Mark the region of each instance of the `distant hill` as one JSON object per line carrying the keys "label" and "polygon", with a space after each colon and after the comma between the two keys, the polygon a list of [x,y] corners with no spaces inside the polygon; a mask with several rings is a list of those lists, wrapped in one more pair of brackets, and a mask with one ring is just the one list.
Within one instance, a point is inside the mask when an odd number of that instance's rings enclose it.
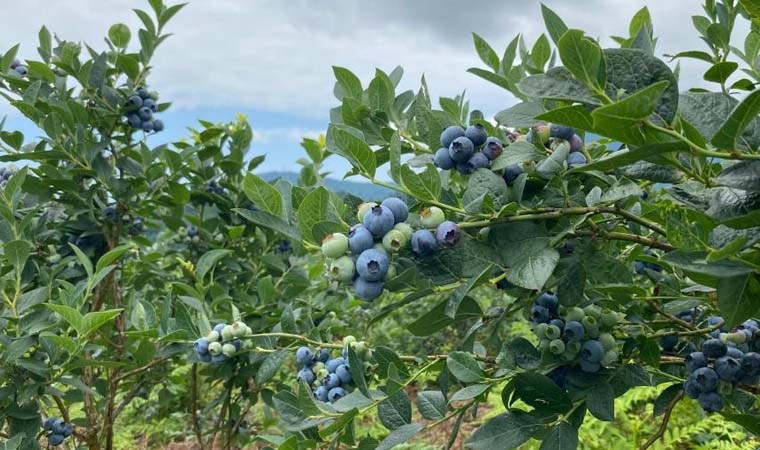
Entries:
{"label": "distant hill", "polygon": [[[361,182],[341,180],[326,178],[324,181],[327,188],[336,193],[347,193],[360,198],[366,201],[373,200],[381,200],[395,193],[392,190],[365,182]],[[298,179],[298,174],[293,172],[283,172],[268,172],[257,174],[262,178],[270,182],[279,179],[295,184]]]}

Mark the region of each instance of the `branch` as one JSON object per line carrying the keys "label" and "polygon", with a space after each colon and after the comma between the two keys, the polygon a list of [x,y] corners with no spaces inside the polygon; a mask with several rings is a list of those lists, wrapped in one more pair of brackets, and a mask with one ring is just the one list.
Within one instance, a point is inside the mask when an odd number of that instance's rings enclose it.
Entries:
{"label": "branch", "polygon": [[604,239],[626,241],[640,244],[648,247],[655,248],[668,252],[675,250],[675,247],[669,244],[644,236],[619,232],[607,232],[597,228],[597,231],[579,230],[571,233],[576,236],[597,236]]}
{"label": "branch", "polygon": [[661,332],[655,333],[649,337],[656,338],[668,336],[693,336],[703,334],[707,334],[720,328],[725,323],[722,321],[715,325],[711,326],[707,328],[696,329],[688,331],[675,331]]}
{"label": "branch", "polygon": [[126,394],[115,408],[113,414],[113,418],[114,420],[119,416],[122,411],[137,395],[146,382],[144,379],[133,385],[128,393]]}
{"label": "branch", "polygon": [[672,412],[675,406],[684,396],[684,392],[680,391],[671,401],[668,406],[666,410],[662,421],[657,431],[639,450],[645,450],[652,446],[658,439],[662,438],[669,422]]}
{"label": "branch", "polygon": [[132,370],[121,374],[114,379],[120,381],[131,376],[135,375],[148,370],[164,362],[171,357],[165,356],[154,360],[150,363],[146,365]]}
{"label": "branch", "polygon": [[671,314],[664,311],[658,304],[653,301],[647,301],[648,305],[658,313],[666,317],[673,322],[687,329],[692,330],[696,330],[696,327],[692,324],[681,319]]}
{"label": "branch", "polygon": [[59,396],[53,395],[52,397],[58,408],[65,423],[66,422],[70,422],[68,411],[64,404],[62,400]]}
{"label": "branch", "polygon": [[199,418],[197,412],[197,378],[198,364],[194,363],[192,367],[191,376],[191,401],[190,403],[193,428],[199,445],[201,450],[205,450],[205,442],[204,442]]}

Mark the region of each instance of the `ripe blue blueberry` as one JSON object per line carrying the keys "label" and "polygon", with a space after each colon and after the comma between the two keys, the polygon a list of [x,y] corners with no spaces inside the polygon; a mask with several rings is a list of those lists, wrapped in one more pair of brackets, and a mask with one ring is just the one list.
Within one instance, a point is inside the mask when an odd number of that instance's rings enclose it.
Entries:
{"label": "ripe blue blueberry", "polygon": [[722,396],[716,392],[704,392],[698,396],[698,400],[700,405],[704,411],[710,413],[717,412],[723,409],[724,405]]}
{"label": "ripe blue blueberry", "polygon": [[143,99],[138,95],[133,95],[127,98],[126,106],[130,109],[137,109],[143,106]]}
{"label": "ripe blue blueberry", "polygon": [[467,175],[471,174],[474,170],[474,168],[470,165],[469,161],[464,162],[456,163],[456,170],[463,175]]}
{"label": "ripe blue blueberry", "polygon": [[503,147],[502,143],[498,138],[494,137],[488,137],[484,144],[482,149],[482,153],[490,160],[494,160],[501,155],[503,151]]}
{"label": "ripe blue blueberry", "polygon": [[690,398],[694,399],[698,398],[702,391],[696,383],[696,382],[691,376],[684,382],[683,386],[685,394]]}
{"label": "ripe blue blueberry", "polygon": [[298,372],[297,377],[298,379],[304,381],[307,385],[311,386],[315,380],[315,375],[313,371],[311,369],[307,368],[303,368]]}
{"label": "ripe blue blueberry", "polygon": [[551,315],[548,309],[542,306],[538,305],[532,305],[530,313],[532,322],[537,323],[549,323],[551,319]]}
{"label": "ripe blue blueberry", "polygon": [[433,160],[435,166],[444,170],[449,170],[455,167],[456,163],[451,157],[447,147],[438,149],[434,155]]}
{"label": "ripe blue blueberry", "polygon": [[412,235],[411,242],[412,250],[417,256],[426,257],[434,255],[438,249],[437,241],[433,233],[427,230],[417,230]]}
{"label": "ripe blue blueberry", "polygon": [[694,380],[702,392],[707,392],[715,390],[717,386],[719,378],[716,372],[712,368],[706,367],[702,367],[694,371],[691,376]]}
{"label": "ripe blue blueberry", "polygon": [[582,359],[580,362],[580,366],[582,371],[589,373],[593,373],[598,372],[601,368],[601,364],[598,362],[589,361],[585,360]]}
{"label": "ripe blue blueberry", "polygon": [[206,338],[202,337],[202,338],[197,339],[194,344],[194,351],[199,354],[199,355],[208,353],[208,350],[209,342]]}
{"label": "ripe blue blueberry", "polygon": [[46,431],[52,431],[55,425],[56,429],[61,429],[64,423],[63,419],[62,419],[58,417],[48,417],[43,423],[43,429]]}
{"label": "ripe blue blueberry", "polygon": [[340,380],[339,376],[335,373],[329,373],[327,377],[325,377],[323,381],[323,385],[327,387],[329,389],[340,386],[341,381]]}
{"label": "ripe blue blueberry", "polygon": [[406,221],[408,217],[409,212],[408,207],[404,201],[399,198],[395,197],[389,197],[382,202],[381,205],[389,209],[394,217],[394,224]]}
{"label": "ripe blue blueberry", "polygon": [[516,164],[512,165],[508,166],[504,169],[503,177],[506,183],[511,186],[512,184],[523,171],[520,165]]}
{"label": "ripe blue blueberry", "polygon": [[471,170],[472,173],[476,170],[489,167],[490,161],[485,154],[481,153],[482,152],[478,152],[473,154],[471,158],[467,161],[467,165]]}
{"label": "ripe blue blueberry", "polygon": [[457,138],[453,140],[449,147],[449,152],[451,157],[455,162],[459,163],[463,163],[469,160],[472,156],[474,152],[474,145],[471,140],[463,136]]}
{"label": "ripe blue blueberry", "polygon": [[318,386],[314,392],[314,395],[316,399],[323,402],[327,402],[328,400],[328,394],[329,390],[327,387],[323,386]]}
{"label": "ripe blue blueberry", "polygon": [[48,444],[52,446],[57,446],[63,443],[63,442],[65,438],[62,434],[57,433],[53,433],[49,435],[48,434],[47,441],[48,439]]}
{"label": "ripe blue blueberry", "polygon": [[154,129],[153,122],[145,121],[143,121],[141,127],[144,132],[149,132],[154,131]]}
{"label": "ripe blue blueberry", "polygon": [[16,58],[14,58],[10,65],[10,69],[15,69],[22,64],[20,60]]}
{"label": "ripe blue blueberry", "polygon": [[691,352],[685,359],[685,365],[686,369],[689,373],[693,373],[696,370],[703,367],[707,367],[708,361],[704,354],[701,352]]}
{"label": "ripe blue blueberry", "polygon": [[223,354],[218,354],[216,355],[212,355],[211,358],[211,362],[216,364],[223,363],[227,358],[227,356]]}
{"label": "ripe blue blueberry", "polygon": [[360,277],[366,281],[374,282],[383,280],[388,270],[390,262],[389,257],[384,253],[371,248],[361,253],[357,259],[356,268]]}
{"label": "ripe blue blueberry", "polygon": [[580,322],[576,321],[568,321],[565,325],[564,334],[565,338],[570,341],[579,341],[583,339],[585,333],[584,326]]}
{"label": "ripe blue blueberry", "polygon": [[349,366],[343,364],[338,366],[335,373],[340,379],[342,384],[351,383],[352,379],[350,371]]}
{"label": "ripe blue blueberry", "polygon": [[488,136],[483,126],[479,124],[471,125],[465,130],[465,136],[472,142],[475,147],[480,146],[484,144]]}
{"label": "ripe blue blueberry", "polygon": [[143,106],[139,108],[137,113],[141,120],[146,121],[147,121],[151,120],[153,115],[151,109],[147,107]]}
{"label": "ripe blue blueberry", "polygon": [[322,348],[324,349],[320,349],[317,355],[317,361],[324,363],[326,363],[330,358],[330,351],[327,349]]}
{"label": "ripe blue blueberry", "polygon": [[543,292],[540,296],[536,298],[535,303],[546,308],[553,313],[557,312],[559,305],[559,301],[557,295],[551,292]]}
{"label": "ripe blue blueberry", "polygon": [[222,322],[214,326],[213,331],[217,332],[220,336],[222,332],[222,331],[225,327],[227,324]]}
{"label": "ripe blue blueberry", "polygon": [[333,403],[337,401],[346,395],[346,391],[341,387],[335,387],[331,389],[330,389],[328,393],[328,400]]}
{"label": "ripe blue blueberry", "polygon": [[384,283],[381,281],[368,281],[360,277],[358,277],[354,282],[354,291],[356,296],[366,301],[372,301],[382,295],[384,288]]}
{"label": "ripe blue blueberry", "polygon": [[307,366],[311,364],[313,360],[314,355],[312,351],[308,347],[302,346],[297,349],[296,354],[296,359],[297,363],[301,366]]}
{"label": "ripe blue blueberry", "polygon": [[438,244],[444,247],[450,247],[455,245],[461,240],[461,232],[457,224],[451,221],[445,221],[436,228],[435,236]]}
{"label": "ripe blue blueberry", "polygon": [[159,132],[164,130],[165,127],[163,121],[157,119],[153,121],[153,129],[155,132]]}
{"label": "ripe blue blueberry", "polygon": [[22,76],[22,77],[27,75],[28,74],[28,70],[26,66],[22,65],[18,65],[14,70],[18,75]]}
{"label": "ripe blue blueberry", "polygon": [[68,437],[72,435],[73,433],[73,425],[70,423],[65,423],[63,427],[63,435],[64,437]]}
{"label": "ripe blue blueberry", "polygon": [[727,354],[727,345],[718,339],[713,338],[705,341],[702,346],[702,351],[706,357],[711,358],[719,358]]}
{"label": "ripe blue blueberry", "polygon": [[455,139],[461,137],[465,136],[465,131],[462,127],[458,126],[448,126],[442,133],[440,137],[440,142],[442,147],[448,148]]}
{"label": "ripe blue blueberry", "polygon": [[575,152],[569,154],[567,158],[567,162],[570,167],[574,167],[587,164],[587,160],[584,154],[580,152]]}
{"label": "ripe blue blueberry", "polygon": [[381,237],[393,228],[395,221],[394,216],[391,210],[385,206],[379,205],[371,208],[365,215],[363,220],[363,224],[371,233],[375,237]]}
{"label": "ripe blue blueberry", "polygon": [[127,117],[127,122],[131,128],[141,128],[142,124],[142,120],[140,118],[137,114],[129,114],[125,117]]}
{"label": "ripe blue blueberry", "polygon": [[729,356],[724,356],[717,359],[714,364],[715,370],[719,377],[721,379],[725,381],[735,381],[739,378],[740,374],[739,374],[741,367],[739,360]]}
{"label": "ripe blue blueberry", "polygon": [[143,99],[147,99],[150,98],[150,93],[143,87],[139,87],[136,89],[136,93]]}
{"label": "ripe blue blueberry", "polygon": [[673,351],[678,343],[678,337],[675,335],[669,335],[661,338],[660,343],[661,348],[665,351]]}
{"label": "ripe blue blueberry", "polygon": [[753,352],[748,352],[742,356],[740,362],[742,371],[746,374],[750,376],[760,375],[760,354]]}
{"label": "ripe blue blueberry", "polygon": [[549,128],[550,137],[558,138],[563,140],[570,141],[575,133],[574,129],[571,127],[556,124],[552,124]]}
{"label": "ripe blue blueberry", "polygon": [[367,228],[362,225],[355,225],[350,229],[348,237],[349,239],[349,248],[352,254],[357,255],[370,248],[374,245],[374,240],[371,232]]}
{"label": "ripe blue blueberry", "polygon": [[561,332],[563,332],[565,327],[565,321],[561,319],[553,319],[550,321],[550,325],[557,327],[560,331]]}
{"label": "ripe blue blueberry", "polygon": [[157,112],[157,106],[156,102],[152,99],[148,98],[143,101],[142,106],[147,107],[153,112]]}
{"label": "ripe blue blueberry", "polygon": [[726,356],[728,356],[736,359],[739,360],[743,357],[744,353],[743,351],[736,347],[728,346],[727,347],[727,352]]}
{"label": "ripe blue blueberry", "polygon": [[605,352],[602,344],[597,340],[588,340],[583,344],[581,352],[581,356],[583,360],[591,362],[599,362],[603,357]]}
{"label": "ripe blue blueberry", "polygon": [[103,217],[106,221],[113,222],[117,222],[119,218],[119,216],[118,212],[115,208],[111,207],[107,207],[102,210]]}
{"label": "ripe blue blueberry", "polygon": [[573,152],[577,152],[583,149],[584,144],[582,139],[576,134],[574,134],[570,140],[570,151]]}
{"label": "ripe blue blueberry", "polygon": [[330,373],[335,373],[335,372],[340,365],[342,365],[346,364],[346,362],[344,358],[340,357],[333,359],[331,359],[325,362],[325,367],[328,371]]}

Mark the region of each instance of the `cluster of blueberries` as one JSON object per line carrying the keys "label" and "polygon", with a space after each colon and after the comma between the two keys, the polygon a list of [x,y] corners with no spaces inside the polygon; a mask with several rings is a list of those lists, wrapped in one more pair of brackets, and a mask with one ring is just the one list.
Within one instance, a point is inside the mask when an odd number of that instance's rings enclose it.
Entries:
{"label": "cluster of blueberries", "polygon": [[[722,410],[724,403],[722,393],[729,393],[738,382],[747,385],[756,385],[760,383],[760,322],[756,319],[749,319],[729,333],[724,329],[720,328],[711,332],[712,337],[702,343],[701,350],[690,353],[685,360],[686,369],[689,375],[683,386],[685,394],[689,397],[697,400],[705,412],[716,412]],[[711,326],[718,326],[724,322],[722,317],[712,315],[706,322]]]}
{"label": "cluster of blueberries", "polygon": [[17,74],[22,77],[26,76],[28,73],[28,69],[20,60],[16,59],[13,59],[15,60],[11,63],[10,68],[12,70]]}
{"label": "cluster of blueberries", "polygon": [[502,154],[503,148],[502,142],[497,137],[488,137],[483,125],[476,124],[470,126],[465,129],[457,125],[447,127],[440,136],[441,147],[434,153],[434,164],[444,170],[455,169],[465,175],[470,174],[478,169],[489,167],[492,161]]}
{"label": "cluster of blueberries", "polygon": [[[524,138],[529,142],[535,144],[542,145],[548,149],[557,149],[561,146],[569,146],[569,153],[566,161],[569,167],[574,167],[586,164],[587,160],[582,151],[584,143],[580,136],[576,134],[574,128],[555,124],[539,124],[532,127],[529,132]],[[523,171],[522,167],[518,164],[507,166],[504,170],[503,176],[508,185],[512,185],[515,180]]]}
{"label": "cluster of blueberries", "polygon": [[461,232],[454,222],[446,221],[443,211],[436,207],[425,208],[420,214],[421,225],[426,228],[414,231],[406,221],[409,215],[408,207],[401,199],[393,197],[385,199],[380,205],[373,202],[361,204],[358,210],[359,224],[352,226],[348,234],[334,233],[327,235],[323,240],[321,248],[324,256],[330,259],[329,266],[329,276],[337,281],[352,282],[357,297],[370,302],[382,294],[385,280],[395,277],[395,269],[391,264],[391,255],[402,250],[410,241],[413,253],[420,257],[428,257],[434,255],[440,246],[449,247],[456,245],[461,238]]}
{"label": "cluster of blueberries", "polygon": [[206,187],[206,191],[209,193],[220,195],[224,195],[225,191],[223,187],[218,184],[217,182],[212,180],[208,183]]}
{"label": "cluster of blueberries", "polygon": [[617,342],[611,331],[618,322],[618,315],[613,312],[603,312],[601,308],[595,305],[583,307],[560,308],[558,296],[550,292],[544,292],[536,298],[530,312],[535,334],[539,339],[539,347],[544,355],[548,355],[555,360],[573,364],[577,362],[582,371],[594,373],[600,370],[602,366],[609,366],[618,361]]}
{"label": "cluster of blueberries", "polygon": [[62,444],[65,439],[73,434],[73,425],[70,423],[66,423],[63,419],[56,417],[49,417],[43,423],[43,430],[48,433],[47,438],[48,444],[52,446],[57,446]]}
{"label": "cluster of blueberries", "polygon": [[128,233],[132,236],[138,236],[144,231],[145,227],[143,219],[138,216],[126,216],[122,218],[117,208],[110,206],[104,208],[101,212],[103,221],[113,224],[120,222],[128,224]]}
{"label": "cluster of blueberries", "polygon": [[194,343],[194,351],[198,357],[202,362],[221,363],[228,359],[233,357],[238,351],[249,346],[251,341],[244,341],[241,339],[252,334],[252,329],[240,321],[235,321],[230,325],[223,323],[217,324],[207,336],[197,339]]}
{"label": "cluster of blueberries", "polygon": [[134,129],[141,129],[146,132],[159,132],[164,129],[164,125],[162,121],[158,119],[154,119],[153,116],[157,111],[158,106],[155,99],[144,87],[138,87],[135,94],[128,96],[125,106],[126,110],[124,114],[127,124]]}
{"label": "cluster of blueberries", "polygon": [[334,403],[344,396],[353,389],[352,377],[348,363],[347,349],[350,345],[361,359],[368,359],[371,355],[371,350],[367,348],[365,343],[361,341],[357,342],[352,336],[347,336],[343,341],[344,349],[340,357],[332,358],[329,350],[323,348],[313,352],[309,347],[299,347],[296,352],[296,362],[301,368],[296,377],[311,387],[314,396],[318,401]]}
{"label": "cluster of blueberries", "polygon": [[[663,351],[669,353],[674,353],[680,355],[686,355],[697,351],[697,347],[691,342],[687,340],[680,340],[677,335],[669,335],[660,338],[659,344]],[[698,322],[701,314],[700,310],[696,307],[678,312],[676,315],[680,320],[694,324]],[[718,319],[723,320],[718,316],[713,316],[707,319],[710,326],[718,324],[714,321]],[[646,269],[655,270],[647,265]],[[719,333],[720,331],[714,332]]]}
{"label": "cluster of blueberries", "polygon": [[4,188],[7,184],[10,179],[15,173],[17,171],[17,167],[13,164],[9,164],[9,165],[4,167],[0,167],[0,188]]}
{"label": "cluster of blueberries", "polygon": [[200,241],[199,230],[195,225],[190,225],[186,227],[179,227],[177,233],[178,237],[184,240],[196,243]]}

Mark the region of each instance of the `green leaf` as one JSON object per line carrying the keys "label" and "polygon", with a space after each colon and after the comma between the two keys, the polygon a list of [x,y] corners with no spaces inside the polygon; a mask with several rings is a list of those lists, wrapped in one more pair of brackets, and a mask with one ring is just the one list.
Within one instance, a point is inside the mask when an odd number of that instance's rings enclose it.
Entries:
{"label": "green leaf", "polygon": [[[235,209],[233,210],[245,218],[245,219],[265,228],[270,229],[283,235],[295,241],[301,241],[301,236],[298,230],[291,226],[283,220],[262,211],[252,211],[245,209]],[[311,236],[310,232],[307,236]]]}
{"label": "green leaf", "polygon": [[642,160],[646,160],[653,157],[665,155],[675,152],[684,152],[688,151],[688,146],[680,141],[669,142],[648,144],[632,149],[625,149],[614,152],[603,158],[595,160],[589,164],[571,169],[569,173],[592,171],[597,171],[606,172],[635,163]]}
{"label": "green leaf", "polygon": [[719,308],[728,328],[732,328],[745,320],[749,317],[756,317],[760,312],[760,281],[755,274],[748,273],[746,274],[727,277],[719,279],[717,290]]}
{"label": "green leaf", "polygon": [[546,28],[552,40],[556,45],[562,36],[568,29],[566,25],[560,17],[555,12],[545,5],[541,3],[541,11]]}
{"label": "green leaf", "polygon": [[760,90],[756,90],[750,94],[740,103],[736,106],[715,134],[711,141],[716,147],[723,149],[735,149],[742,134],[752,121],[756,120],[757,116],[760,111]]}
{"label": "green leaf", "polygon": [[541,98],[557,100],[564,100],[597,105],[601,103],[594,98],[593,92],[586,86],[574,78],[571,72],[563,67],[556,67],[549,70],[544,74],[530,76],[520,81],[517,86],[520,92],[529,97],[534,98]]}
{"label": "green leaf", "polygon": [[412,419],[412,413],[411,402],[407,394],[404,390],[400,390],[379,403],[377,412],[379,420],[384,426],[390,430],[394,430],[411,423]]}
{"label": "green leaf", "polygon": [[557,46],[560,57],[564,65],[576,78],[580,80],[588,86],[604,87],[606,83],[606,72],[604,71],[602,51],[598,44],[594,41],[584,36],[584,32],[580,30],[575,30],[571,29],[566,31],[557,42]]}
{"label": "green leaf", "polygon": [[545,157],[545,153],[543,153],[532,144],[525,141],[518,141],[506,147],[501,155],[492,162],[491,170],[499,170],[515,164],[520,164],[529,161],[539,161]]}
{"label": "green leaf", "polygon": [[20,240],[15,240],[6,243],[3,248],[5,256],[8,261],[18,272],[22,271],[31,251],[31,242]]}
{"label": "green leaf", "polygon": [[376,167],[376,158],[374,153],[363,139],[354,133],[361,133],[341,125],[332,124],[328,127],[327,136],[327,148],[334,153],[343,157],[349,161],[353,167],[370,178],[374,178]]}
{"label": "green leaf", "polygon": [[407,424],[396,429],[387,436],[376,448],[376,450],[388,450],[409,440],[417,433],[425,427],[421,424],[415,424]]}
{"label": "green leaf", "polygon": [[472,33],[475,47],[478,54],[481,60],[495,72],[498,72],[500,64],[499,57],[489,44],[481,37],[477,33]]}
{"label": "green leaf", "polygon": [[536,122],[536,117],[543,113],[544,109],[542,104],[538,102],[521,102],[496,114],[494,118],[499,124],[499,125],[518,128],[534,126]]}
{"label": "green leaf", "polygon": [[723,170],[714,180],[720,185],[750,191],[760,191],[760,161],[741,161],[730,166]]}
{"label": "green leaf", "polygon": [[231,253],[231,250],[223,249],[212,249],[203,254],[199,259],[196,265],[196,275],[201,281],[211,269],[223,258]]}
{"label": "green leaf", "polygon": [[665,413],[672,402],[675,398],[683,393],[683,383],[677,382],[667,387],[656,399],[653,406],[653,416],[656,417],[665,414]]}
{"label": "green leaf", "polygon": [[131,33],[129,28],[126,24],[118,23],[113,25],[109,28],[108,33],[109,38],[114,45],[118,48],[126,48],[129,42],[131,37]]}
{"label": "green leaf", "polygon": [[318,187],[305,196],[298,209],[298,218],[301,235],[304,239],[320,244],[320,242],[315,242],[313,238],[312,228],[318,223],[328,221],[329,217],[330,197],[330,193],[323,187]]}
{"label": "green leaf", "polygon": [[683,270],[695,274],[701,274],[719,278],[735,277],[745,275],[751,273],[752,269],[742,264],[731,261],[718,261],[711,263],[707,263],[705,252],[690,252],[674,251],[666,254],[663,259],[670,264]]}
{"label": "green leaf", "polygon": [[469,353],[457,351],[449,353],[447,360],[447,366],[450,372],[460,381],[466,383],[470,383],[477,382],[483,379],[484,373],[477,362]]}
{"label": "green leaf", "polygon": [[485,392],[492,385],[488,384],[474,384],[461,389],[453,394],[453,395],[448,402],[452,402],[469,400],[478,396]]}
{"label": "green leaf", "polygon": [[549,122],[561,124],[588,131],[593,131],[593,120],[590,112],[586,106],[582,105],[572,105],[553,109],[537,116],[536,119]]}
{"label": "green leaf", "polygon": [[466,440],[465,445],[467,448],[475,450],[507,450],[516,448],[528,441],[534,433],[542,428],[542,424],[536,419],[528,413],[518,410],[513,410],[490,419],[490,420],[476,430],[470,438]]}
{"label": "green leaf", "polygon": [[590,413],[600,420],[605,421],[610,421],[614,420],[614,400],[615,396],[611,385],[606,381],[602,380],[594,385],[586,397],[586,405]]}
{"label": "green leaf", "polygon": [[38,51],[41,57],[46,63],[49,62],[52,54],[52,38],[51,34],[48,29],[44,26],[42,26],[38,34],[40,44],[38,48]]}
{"label": "green leaf", "polygon": [[[712,140],[727,118],[739,103],[736,99],[724,93],[712,92],[685,92],[680,95],[679,106],[679,111],[683,118],[695,127],[706,141]],[[745,149],[760,146],[760,121],[755,117],[749,124],[742,134],[737,146],[738,149]]]}
{"label": "green leaf", "polygon": [[[458,304],[456,315],[452,318],[446,313],[451,300],[447,299],[440,302],[431,310],[418,318],[408,326],[408,330],[416,336],[428,336],[456,323],[462,321],[480,318],[483,312],[477,302],[470,297],[465,297]],[[476,279],[472,277],[470,280]]]}
{"label": "green leaf", "polygon": [[353,347],[348,346],[348,364],[353,382],[357,389],[368,398],[372,398],[366,382],[366,376],[365,374],[363,360],[357,356],[353,348]]}
{"label": "green leaf", "polygon": [[276,188],[261,178],[251,173],[246,173],[243,182],[243,190],[250,201],[259,208],[276,217],[283,217],[284,203],[281,194]]}
{"label": "green leaf", "polygon": [[713,65],[705,72],[703,76],[705,80],[723,84],[738,68],[738,64],[736,62],[727,61],[723,62],[720,62]]}
{"label": "green leaf", "polygon": [[93,275],[93,268],[92,263],[88,257],[83,253],[81,249],[72,243],[69,243],[69,245],[75,253],[80,263],[84,268],[90,279]]}
{"label": "green leaf", "polygon": [[531,372],[524,372],[518,374],[512,379],[511,383],[514,389],[514,395],[529,405],[539,410],[541,414],[558,414],[568,412],[572,407],[572,403],[565,392],[560,388],[549,378],[539,373]]}
{"label": "green leaf", "polygon": [[387,78],[387,76],[378,75],[371,81],[367,91],[367,97],[370,107],[374,110],[387,110],[393,101],[394,99],[393,86]]}
{"label": "green leaf", "polygon": [[662,94],[669,85],[668,81],[663,80],[647,87],[615,103],[598,108],[591,113],[594,120],[594,129],[599,133],[622,142],[637,145],[641,145],[662,139],[652,132],[642,124],[653,112]]}
{"label": "green leaf", "polygon": [[418,393],[416,401],[418,410],[423,417],[428,420],[438,420],[444,418],[447,412],[447,409],[445,397],[441,391],[423,391]]}
{"label": "green leaf", "polygon": [[760,433],[760,415],[754,414],[744,414],[730,413],[722,412],[721,414],[726,418],[740,425],[750,432],[756,435]]}
{"label": "green leaf", "polygon": [[99,89],[105,82],[107,67],[107,53],[101,53],[94,59],[88,75],[88,86],[95,89]]}
{"label": "green leaf", "polygon": [[273,378],[277,373],[282,365],[288,353],[286,350],[279,350],[275,352],[268,354],[259,367],[255,375],[255,380],[257,384],[262,385]]}
{"label": "green leaf", "polygon": [[111,310],[91,312],[87,313],[83,318],[81,324],[81,331],[80,338],[85,338],[110,321],[119,316],[124,309],[111,309]]}
{"label": "green leaf", "polygon": [[511,369],[521,368],[527,370],[534,370],[539,367],[541,356],[539,351],[531,342],[522,337],[518,337],[505,342],[498,358],[498,362],[501,367]]}
{"label": "green leaf", "polygon": [[401,185],[419,200],[438,200],[441,193],[441,184],[440,175],[434,165],[428,164],[423,171],[419,174],[415,172],[407,165],[402,165],[400,171]]}
{"label": "green leaf", "polygon": [[45,304],[48,308],[57,313],[77,332],[77,335],[81,337],[82,333],[81,331],[83,328],[83,317],[78,310],[65,305],[49,304]]}
{"label": "green leaf", "polygon": [[575,450],[578,446],[578,429],[569,423],[563,421],[551,428],[541,443],[540,450]]}
{"label": "green leaf", "polygon": [[99,272],[112,263],[123,256],[127,252],[133,247],[129,244],[125,244],[117,247],[109,251],[99,258],[96,264],[95,271]]}
{"label": "green leaf", "polygon": [[507,280],[514,284],[524,288],[538,290],[542,289],[554,270],[559,260],[559,254],[556,249],[551,246],[550,237],[537,237],[513,242],[511,248],[503,252],[504,261],[510,269],[507,276]]}
{"label": "green leaf", "polygon": [[469,278],[466,282],[459,286],[449,297],[446,302],[445,314],[449,317],[456,320],[457,316],[461,315],[460,310],[460,305],[469,292],[478,285],[487,282],[492,272],[492,265],[489,264],[486,268],[484,268],[478,276]]}
{"label": "green leaf", "polygon": [[344,90],[348,96],[358,99],[361,99],[363,90],[359,78],[348,69],[336,66],[333,66],[333,71],[338,83]]}
{"label": "green leaf", "polygon": [[402,167],[401,160],[401,140],[398,131],[395,131],[390,140],[389,149],[390,177],[395,182],[401,184],[401,179],[400,172]]}

